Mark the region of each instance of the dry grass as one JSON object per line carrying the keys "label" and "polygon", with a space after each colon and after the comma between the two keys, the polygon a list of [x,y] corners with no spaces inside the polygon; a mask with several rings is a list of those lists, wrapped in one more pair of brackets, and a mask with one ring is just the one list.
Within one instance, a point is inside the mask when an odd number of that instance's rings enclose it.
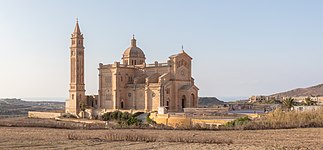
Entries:
{"label": "dry grass", "polygon": [[68,129],[104,129],[106,125],[102,124],[90,124],[74,122],[64,121],[57,121],[53,119],[40,119],[32,118],[20,117],[18,118],[11,118],[1,119],[0,122],[0,126],[7,127],[40,127],[49,128]]}
{"label": "dry grass", "polygon": [[[247,122],[232,126],[222,126],[218,129],[210,127],[202,127],[197,124],[197,125],[186,127],[179,127],[175,130],[228,130],[232,129],[249,130],[272,129],[279,129],[298,128],[319,127],[323,127],[323,109],[318,110],[314,111],[300,112],[292,112],[294,111],[287,112],[278,109],[259,118]],[[63,121],[58,121],[51,119],[36,119],[26,118],[20,117],[22,118],[8,118],[0,120],[0,126],[19,127],[42,127],[49,128],[72,129],[149,129],[170,130],[174,130],[174,128],[163,125],[156,125],[152,126],[145,124],[135,126],[123,125],[118,124],[114,122],[110,122],[107,127],[104,123],[91,124],[75,122]]]}
{"label": "dry grass", "polygon": [[72,140],[94,140],[104,142],[118,141],[143,142],[170,142],[191,143],[195,143],[214,144],[233,144],[232,140],[228,139],[218,138],[209,137],[205,138],[197,138],[191,137],[171,136],[161,137],[157,135],[153,135],[138,133],[126,133],[128,134],[120,133],[109,133],[102,137],[93,137],[86,135],[73,134],[69,134],[67,135],[67,139]]}
{"label": "dry grass", "polygon": [[[236,126],[232,129],[250,129],[254,130],[265,129],[279,129],[298,128],[319,127],[323,127],[323,109],[312,111],[299,112],[289,111],[283,111],[279,109],[276,110],[265,115],[259,118],[242,125],[238,126]],[[233,128],[228,128],[231,129]]]}
{"label": "dry grass", "polygon": [[[85,130],[44,128],[0,127],[0,149],[97,149],[122,150],[127,149],[132,150],[155,149],[161,150],[184,149],[202,149],[200,150],[215,149],[227,150],[230,149],[249,149],[253,150],[266,149],[323,149],[323,128],[286,129],[276,130],[242,130],[220,131],[165,130],[131,129],[109,130]],[[222,144],[209,144],[209,142],[202,143],[203,141],[211,140],[224,141],[232,142],[232,144],[226,144],[226,142]],[[153,139],[153,142],[148,141]]]}

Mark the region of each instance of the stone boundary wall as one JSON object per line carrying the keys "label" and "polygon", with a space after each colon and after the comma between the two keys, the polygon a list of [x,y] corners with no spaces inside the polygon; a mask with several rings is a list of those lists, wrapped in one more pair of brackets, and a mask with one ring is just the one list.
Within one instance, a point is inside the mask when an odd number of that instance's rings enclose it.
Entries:
{"label": "stone boundary wall", "polygon": [[28,114],[28,118],[37,118],[52,119],[57,118],[61,116],[62,114],[63,113],[48,112],[43,112],[29,111]]}
{"label": "stone boundary wall", "polygon": [[188,127],[193,126],[198,124],[199,125],[203,127],[208,126],[213,126],[217,127],[220,125],[222,125],[230,121],[235,120],[233,119],[210,119],[204,118],[206,119],[200,118],[196,118],[185,115],[177,115],[161,114],[151,113],[151,114],[149,117],[157,123],[160,124],[162,124],[173,127]]}
{"label": "stone boundary wall", "polygon": [[184,108],[184,113],[195,114],[206,114],[221,113],[228,113],[229,109],[229,107],[221,107],[219,108]]}
{"label": "stone boundary wall", "polygon": [[124,112],[132,113],[131,114],[138,112],[147,112],[145,110],[135,109],[98,109],[94,111],[98,111],[96,112],[101,115],[107,112],[111,112],[118,111],[125,113]]}

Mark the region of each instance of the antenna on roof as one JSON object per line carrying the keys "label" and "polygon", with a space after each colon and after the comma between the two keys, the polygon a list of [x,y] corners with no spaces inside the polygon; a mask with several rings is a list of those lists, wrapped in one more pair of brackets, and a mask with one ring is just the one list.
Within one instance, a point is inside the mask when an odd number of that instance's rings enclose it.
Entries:
{"label": "antenna on roof", "polygon": [[182,44],[182,47],[181,47],[183,51],[184,49]]}

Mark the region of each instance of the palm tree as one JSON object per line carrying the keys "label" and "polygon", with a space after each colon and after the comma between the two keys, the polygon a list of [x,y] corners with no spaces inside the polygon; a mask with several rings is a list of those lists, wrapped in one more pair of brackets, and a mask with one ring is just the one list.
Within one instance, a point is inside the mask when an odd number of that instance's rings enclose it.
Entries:
{"label": "palm tree", "polygon": [[294,99],[290,97],[288,98],[287,98],[282,101],[283,107],[287,108],[288,110],[288,111],[292,109],[290,108],[293,108],[295,104]]}

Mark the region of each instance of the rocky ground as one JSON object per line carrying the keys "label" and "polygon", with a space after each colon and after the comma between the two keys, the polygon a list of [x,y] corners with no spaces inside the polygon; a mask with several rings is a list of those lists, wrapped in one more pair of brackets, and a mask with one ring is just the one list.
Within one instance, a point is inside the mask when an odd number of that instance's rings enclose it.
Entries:
{"label": "rocky ground", "polygon": [[[132,129],[110,130],[82,130],[60,129],[49,128],[21,127],[0,127],[0,149],[121,149],[133,149],[137,150],[150,149],[199,149],[279,149],[323,149],[323,128],[290,129],[274,130],[262,130],[240,131],[202,131],[180,130],[150,130]],[[118,141],[107,141],[107,135],[130,135],[152,136],[162,140],[158,140],[155,142],[140,142]],[[183,142],[165,142],[168,138],[179,139],[200,139],[205,141],[205,139],[212,139],[217,141],[222,144],[197,143]]]}

